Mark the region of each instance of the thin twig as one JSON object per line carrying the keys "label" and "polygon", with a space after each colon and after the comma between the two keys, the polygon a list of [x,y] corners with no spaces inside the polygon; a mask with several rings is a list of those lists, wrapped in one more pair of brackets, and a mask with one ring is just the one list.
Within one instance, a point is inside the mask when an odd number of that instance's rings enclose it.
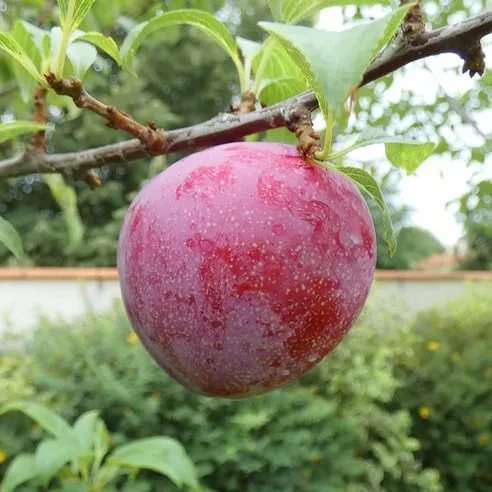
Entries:
{"label": "thin twig", "polygon": [[[318,107],[317,99],[310,90],[272,106],[246,114],[221,114],[203,123],[186,128],[167,132],[165,142],[161,149],[163,154],[215,145],[239,139],[245,136],[275,128],[292,126],[294,112],[302,108],[312,111]],[[402,42],[391,46],[369,66],[360,85],[365,85],[398,69],[414,61],[443,53],[455,53],[461,55],[483,37],[492,32],[492,11],[486,11],[472,17],[456,25],[424,33],[417,43]],[[143,145],[139,140],[130,140],[125,142],[73,153],[31,156],[27,155],[15,157],[0,162],[0,179],[37,172],[63,172],[67,174],[108,165],[119,165],[151,155],[148,146]]]}
{"label": "thin twig", "polygon": [[150,155],[158,155],[167,153],[167,141],[164,132],[156,129],[155,124],[152,122],[145,126],[136,121],[132,116],[112,106],[108,106],[87,93],[82,84],[81,80],[76,78],[57,80],[55,74],[48,73],[44,75],[50,86],[57,94],[71,97],[77,107],[89,110],[101,116],[107,120],[107,126],[110,128],[123,130],[137,138],[145,147]]}
{"label": "thin twig", "polygon": [[[33,99],[34,107],[33,121],[44,124],[48,122],[48,115],[46,105],[46,98],[48,90],[41,86],[37,86],[35,90]],[[47,139],[45,130],[40,130],[33,133],[32,144],[29,150],[35,153],[45,153],[47,150]]]}

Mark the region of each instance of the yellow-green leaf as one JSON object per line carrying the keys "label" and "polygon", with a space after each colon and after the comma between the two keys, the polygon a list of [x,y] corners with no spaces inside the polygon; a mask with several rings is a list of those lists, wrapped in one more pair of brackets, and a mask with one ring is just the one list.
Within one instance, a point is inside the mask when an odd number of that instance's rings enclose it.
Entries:
{"label": "yellow-green leaf", "polygon": [[344,155],[356,149],[375,144],[385,144],[386,154],[387,157],[393,165],[404,170],[409,174],[413,173],[433,152],[436,148],[436,144],[429,142],[422,143],[406,137],[389,135],[381,128],[372,128],[368,127],[360,134],[355,143],[346,148],[334,153],[336,158]]}
{"label": "yellow-green leaf", "polygon": [[91,9],[96,0],[58,0],[58,3],[60,11],[60,17],[62,26],[68,25],[69,30],[72,31],[76,29],[80,25]]}
{"label": "yellow-green leaf", "polygon": [[252,59],[261,51],[262,44],[257,42],[253,41],[237,36],[236,39],[237,44],[244,58],[248,58]]}
{"label": "yellow-green leaf", "polygon": [[341,32],[329,32],[301,26],[294,26],[276,23],[260,22],[261,26],[276,38],[304,75],[315,93],[325,120],[328,120],[330,113],[336,121],[343,120],[344,103],[351,91],[359,85],[366,69],[381,49],[393,37],[412,3],[396,10],[388,15],[375,21],[359,25]]}
{"label": "yellow-green leaf", "polygon": [[436,144],[430,142],[426,143],[402,141],[404,142],[389,142],[385,144],[386,155],[389,161],[395,166],[404,169],[408,174],[412,174],[434,151],[436,147]]}
{"label": "yellow-green leaf", "polygon": [[179,488],[184,484],[194,488],[198,487],[198,482],[195,468],[185,451],[182,445],[174,439],[167,437],[151,437],[133,441],[133,442],[117,447],[108,458],[108,462],[137,469],[146,469],[151,470],[166,476],[174,482]]}
{"label": "yellow-green leaf", "polygon": [[260,53],[254,58],[253,65],[253,70],[256,74],[255,81],[257,88],[257,96],[263,104],[271,105],[284,100],[297,94],[308,88],[308,83],[295,63],[282,47],[279,41],[275,39],[269,38],[262,47]]}
{"label": "yellow-green leaf", "polygon": [[374,177],[368,172],[361,168],[337,166],[332,168],[334,170],[343,174],[351,179],[364,191],[373,199],[381,210],[383,215],[383,223],[385,240],[388,246],[390,256],[392,256],[396,250],[397,244],[396,235],[389,211],[381,189]]}
{"label": "yellow-green leaf", "polygon": [[69,60],[73,70],[73,74],[79,79],[83,80],[86,74],[89,69],[97,59],[97,51],[95,47],[88,43],[82,41],[82,42],[77,41],[68,45],[66,55]]}
{"label": "yellow-green leaf", "polygon": [[380,4],[381,0],[302,0],[269,0],[269,5],[275,20],[289,24],[295,24],[317,13],[322,9],[334,6],[342,6],[354,4],[358,6]]}
{"label": "yellow-green leaf", "polygon": [[[41,54],[31,34],[26,27],[26,22],[17,20],[14,24],[12,31],[12,36],[19,44],[27,55],[32,61],[38,71],[41,67]],[[21,96],[24,102],[28,102],[32,98],[37,82],[25,68],[18,61],[14,61],[13,66],[14,74],[20,89]]]}
{"label": "yellow-green leaf", "polygon": [[20,135],[46,129],[48,125],[44,124],[25,120],[17,120],[10,122],[0,123],[0,144],[8,140],[15,138]]}
{"label": "yellow-green leaf", "polygon": [[177,10],[163,13],[146,22],[141,23],[131,30],[125,39],[121,48],[122,66],[134,74],[133,69],[133,62],[136,52],[144,40],[151,34],[157,30],[173,25],[182,24],[186,24],[194,26],[207,34],[230,55],[239,71],[242,72],[242,66],[240,61],[238,49],[234,38],[223,24],[215,17],[207,12],[191,9],[185,10]]}
{"label": "yellow-green leaf", "polygon": [[34,63],[24,50],[20,44],[15,40],[11,34],[3,32],[0,32],[0,49],[5,52],[17,62],[40,84],[46,87],[48,86],[46,81]]}
{"label": "yellow-green leaf", "polygon": [[23,413],[38,423],[38,425],[54,436],[57,437],[67,437],[73,432],[68,422],[55,412],[47,407],[38,403],[25,401],[13,401],[6,404],[0,408],[0,416],[8,412],[14,411],[18,411]]}
{"label": "yellow-green leaf", "polygon": [[121,59],[118,46],[117,45],[113,38],[109,37],[97,32],[91,32],[75,31],[70,38],[70,42],[77,41],[85,41],[95,46],[107,54],[116,61],[118,65],[121,65]]}
{"label": "yellow-green leaf", "polygon": [[0,492],[12,492],[17,489],[18,486],[29,481],[37,476],[37,470],[34,456],[30,454],[19,454],[12,461],[6,471],[2,481],[0,484]]}
{"label": "yellow-green leaf", "polygon": [[84,232],[84,228],[79,213],[77,205],[77,198],[74,189],[66,184],[64,178],[58,174],[44,174],[43,176],[44,180],[50,189],[52,195],[62,211],[69,237],[69,247],[72,248],[79,244],[82,239]]}
{"label": "yellow-green leaf", "polygon": [[16,229],[6,220],[0,216],[0,243],[3,243],[12,254],[20,261],[23,259],[24,255],[22,240]]}

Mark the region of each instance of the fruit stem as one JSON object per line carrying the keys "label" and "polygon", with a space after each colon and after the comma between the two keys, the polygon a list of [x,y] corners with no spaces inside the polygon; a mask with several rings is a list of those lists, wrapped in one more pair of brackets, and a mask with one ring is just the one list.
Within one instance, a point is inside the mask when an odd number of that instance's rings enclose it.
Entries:
{"label": "fruit stem", "polygon": [[251,92],[257,96],[267,65],[268,59],[274,46],[273,39],[274,38],[268,37],[264,45],[263,50],[257,71],[256,70],[255,80]]}
{"label": "fruit stem", "polygon": [[328,113],[326,120],[326,128],[324,144],[322,151],[318,151],[314,153],[315,159],[322,161],[327,161],[331,153],[333,134],[334,120],[332,114]]}

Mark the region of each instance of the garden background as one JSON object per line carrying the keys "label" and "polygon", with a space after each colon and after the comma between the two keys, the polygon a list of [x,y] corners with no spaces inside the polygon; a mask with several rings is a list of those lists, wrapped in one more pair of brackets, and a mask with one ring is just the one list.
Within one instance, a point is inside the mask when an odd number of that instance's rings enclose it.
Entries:
{"label": "garden background", "polygon": [[[484,174],[490,167],[490,111],[492,80],[490,73],[463,88],[438,83],[435,94],[419,97],[417,88],[400,83],[416,69],[435,78],[431,60],[415,63],[360,90],[357,118],[348,129],[355,132],[368,123],[417,137],[440,138],[435,166],[467,168],[469,180],[446,211],[459,225],[460,239],[452,244],[419,223],[413,205],[401,199],[402,174],[381,165],[378,152],[359,157],[368,168],[378,170],[399,236],[399,250],[391,259],[381,238],[376,286],[357,325],[330,357],[297,383],[266,395],[242,401],[213,400],[192,394],[162,373],[137,341],[119,302],[114,267],[119,229],[128,204],[146,181],[184,155],[180,154],[99,170],[104,184],[92,192],[86,185],[74,182],[85,240],[71,245],[63,215],[39,174],[0,182],[0,214],[20,231],[28,259],[21,266],[0,244],[0,327],[0,405],[22,400],[42,403],[73,423],[84,411],[97,410],[106,423],[113,447],[154,435],[169,436],[183,444],[201,484],[194,490],[316,492],[415,491],[492,492],[492,274],[485,272],[492,270],[492,185]],[[159,127],[173,129],[206,120],[226,108],[238,88],[234,82],[234,68],[222,51],[191,28],[176,27],[154,35],[138,55],[138,79],[117,69],[107,57],[100,56],[85,85],[101,99],[133,114],[140,121],[154,120]],[[262,39],[256,20],[270,18],[267,3],[258,0],[212,1],[146,1],[117,0],[98,3],[85,22],[87,28],[113,36],[120,43],[133,24],[151,17],[160,9],[187,7],[204,8],[216,13],[235,34],[250,39]],[[124,136],[107,129],[95,115],[80,111],[67,98],[63,112],[51,107],[51,120],[62,123],[50,137],[49,152],[70,152],[116,142]],[[15,457],[34,450],[47,431],[17,412],[0,415],[0,478]],[[54,22],[54,2],[42,0],[0,0],[0,30],[8,30],[16,18],[47,27]],[[492,6],[489,0],[425,2],[426,20],[434,28],[457,21]],[[4,122],[14,117],[29,119],[6,59],[0,56],[0,114]],[[149,491],[177,490],[173,480],[150,471],[141,471],[131,482],[121,479],[114,490]],[[382,6],[329,8],[320,19],[340,18],[345,24],[378,16]],[[458,77],[460,65],[458,60],[442,67],[444,79]],[[260,138],[287,141],[292,138],[286,130],[273,130]],[[76,484],[62,485],[55,479],[46,490],[90,490]],[[0,144],[1,158],[11,154],[18,142]],[[379,239],[382,235],[381,217],[372,205]],[[28,492],[43,489],[29,484],[16,490]],[[490,53],[490,36],[484,39],[484,49]],[[317,16],[306,24],[321,22]]]}

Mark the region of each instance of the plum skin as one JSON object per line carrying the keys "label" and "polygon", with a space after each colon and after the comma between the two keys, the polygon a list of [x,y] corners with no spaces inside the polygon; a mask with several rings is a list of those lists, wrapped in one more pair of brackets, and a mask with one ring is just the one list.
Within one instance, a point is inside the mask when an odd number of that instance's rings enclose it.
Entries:
{"label": "plum skin", "polygon": [[132,326],[146,348],[161,367],[184,386],[203,395],[230,398],[242,398],[271,391],[302,376],[334,349],[355,322],[367,298],[373,279],[376,260],[376,241],[374,227],[367,205],[357,188],[348,178],[300,157],[292,145],[256,142],[225,144],[186,157],[157,176],[141,190],[130,206],[121,229],[118,252],[118,268],[123,301]]}

